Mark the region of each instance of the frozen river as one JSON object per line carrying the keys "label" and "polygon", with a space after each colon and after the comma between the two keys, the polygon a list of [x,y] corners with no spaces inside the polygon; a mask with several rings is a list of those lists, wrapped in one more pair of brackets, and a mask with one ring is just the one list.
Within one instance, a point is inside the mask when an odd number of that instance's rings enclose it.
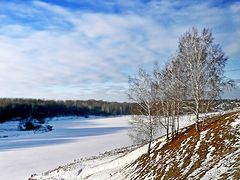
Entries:
{"label": "frozen river", "polygon": [[96,155],[105,151],[120,147],[127,146],[131,144],[130,140],[127,134],[128,123],[129,116],[119,116],[121,117],[102,118],[90,117],[92,118],[74,117],[66,117],[54,118],[48,123],[53,126],[53,131],[40,134],[35,134],[31,132],[19,132],[15,130],[16,126],[16,122],[11,122],[0,124],[0,137],[8,135],[10,137],[4,138],[0,138],[0,179],[3,180],[8,180],[12,179],[17,180],[23,180],[28,178],[31,174],[43,172],[71,162],[75,159]]}

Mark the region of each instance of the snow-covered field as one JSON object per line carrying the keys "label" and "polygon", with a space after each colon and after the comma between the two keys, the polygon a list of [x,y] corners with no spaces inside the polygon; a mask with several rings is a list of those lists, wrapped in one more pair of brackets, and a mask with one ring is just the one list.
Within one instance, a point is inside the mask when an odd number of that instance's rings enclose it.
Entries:
{"label": "snow-covered field", "polygon": [[[100,156],[94,157],[84,160],[80,160],[75,162],[45,173],[37,175],[33,177],[34,180],[39,179],[37,180],[52,179],[90,179],[96,179],[100,180],[111,179],[124,179],[128,172],[121,168],[125,167],[130,164],[143,154],[147,153],[147,146],[149,145],[145,145],[137,148],[136,147],[125,149],[120,150],[112,151]],[[192,115],[180,116],[180,128],[185,127],[193,123],[194,123],[194,116]],[[159,148],[163,146],[166,142],[165,136],[153,142],[152,147],[157,143],[160,143]],[[164,135],[166,131],[162,131],[162,135]],[[210,113],[207,115],[212,115],[216,113]]]}
{"label": "snow-covered field", "polygon": [[105,151],[120,147],[127,146],[131,144],[129,137],[127,135],[128,120],[130,116],[118,116],[120,117],[103,118],[89,117],[91,118],[73,117],[68,117],[54,118],[48,123],[53,126],[53,131],[45,133],[35,134],[31,131],[27,132],[21,132],[16,130],[17,124],[16,122],[7,122],[0,125],[0,151],[0,180],[23,180],[28,178],[32,174],[37,173],[41,173],[46,171],[71,162],[75,159],[96,155]]}
{"label": "snow-covered field", "polygon": [[[39,174],[74,161],[76,159],[98,155],[103,152],[122,147],[131,145],[131,142],[127,134],[129,116],[119,116],[117,117],[106,118],[92,117],[88,118],[78,117],[62,117],[54,118],[49,121],[49,124],[53,126],[53,131],[44,133],[24,132],[16,131],[17,124],[14,122],[7,122],[0,125],[0,180],[7,180],[11,179],[18,180],[27,179],[32,174]],[[180,128],[185,127],[193,123],[194,116],[189,115],[180,117]],[[165,131],[161,131],[161,135],[165,135]],[[93,171],[91,170],[85,173],[87,174]],[[145,150],[139,154],[140,155],[145,152]]]}

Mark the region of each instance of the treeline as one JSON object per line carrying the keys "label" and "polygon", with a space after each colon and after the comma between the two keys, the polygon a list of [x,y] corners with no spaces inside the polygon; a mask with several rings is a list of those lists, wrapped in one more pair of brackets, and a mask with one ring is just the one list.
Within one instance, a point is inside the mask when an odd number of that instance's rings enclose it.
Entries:
{"label": "treeline", "polygon": [[47,117],[62,116],[72,115],[88,117],[90,115],[94,115],[98,116],[103,115],[126,115],[131,114],[132,108],[132,104],[128,103],[109,102],[103,101],[89,100],[85,101],[77,100],[52,100],[30,99],[18,99],[2,98],[0,101],[0,122],[2,122],[14,119],[22,119],[30,117],[40,120]]}

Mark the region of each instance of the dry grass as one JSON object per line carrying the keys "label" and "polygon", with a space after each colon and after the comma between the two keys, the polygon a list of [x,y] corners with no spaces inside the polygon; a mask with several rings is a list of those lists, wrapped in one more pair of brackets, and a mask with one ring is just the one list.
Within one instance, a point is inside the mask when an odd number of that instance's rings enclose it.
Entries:
{"label": "dry grass", "polygon": [[229,125],[238,117],[239,113],[235,112],[207,119],[204,123],[200,124],[201,132],[196,132],[194,125],[188,127],[182,132],[172,141],[166,144],[161,148],[159,148],[159,143],[154,146],[150,156],[144,154],[127,168],[131,170],[131,174],[126,179],[199,179],[205,175],[208,171],[219,164],[224,158],[227,159],[229,155],[232,160],[227,163],[228,171],[218,175],[220,179],[225,179],[228,177],[232,177],[232,179],[240,179],[240,156],[238,153],[234,158],[230,155],[238,150],[239,150],[240,132],[239,125],[236,130]]}

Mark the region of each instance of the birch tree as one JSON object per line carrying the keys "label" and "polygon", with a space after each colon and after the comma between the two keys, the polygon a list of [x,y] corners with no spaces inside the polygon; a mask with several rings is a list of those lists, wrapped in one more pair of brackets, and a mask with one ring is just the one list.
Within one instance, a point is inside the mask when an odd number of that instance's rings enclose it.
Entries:
{"label": "birch tree", "polygon": [[196,120],[195,124],[196,126],[196,130],[199,131],[199,124],[200,102],[205,99],[209,98],[211,95],[211,98],[216,98],[220,93],[222,91],[223,85],[225,82],[224,72],[224,68],[228,58],[227,58],[219,45],[214,43],[214,39],[211,32],[207,29],[203,29],[200,34],[196,28],[192,28],[192,29],[184,34],[180,39],[178,47],[177,58],[181,62],[181,66],[185,68],[185,77],[182,77],[184,82],[187,78],[188,94],[188,98],[194,101],[194,107],[193,111],[196,116]]}
{"label": "birch tree", "polygon": [[156,122],[153,117],[153,107],[155,102],[154,99],[154,93],[152,80],[151,76],[147,72],[140,68],[136,77],[129,77],[129,86],[128,95],[129,99],[136,103],[138,112],[139,115],[135,115],[131,120],[130,123],[129,134],[130,136],[135,142],[140,143],[148,142],[148,154],[150,154],[152,140],[157,130],[157,127]]}
{"label": "birch tree", "polygon": [[[166,130],[166,136],[168,140],[169,135],[170,131],[171,133],[172,140],[178,132],[179,130],[179,123],[180,107],[185,96],[184,95],[184,90],[185,86],[181,79],[181,76],[182,72],[180,64],[177,59],[171,58],[165,65],[163,69],[161,71],[157,64],[156,66],[155,64],[154,73],[154,81],[156,89],[157,102],[160,103],[158,112],[159,120],[161,121],[160,125],[162,125]],[[162,122],[163,118],[165,120]]]}
{"label": "birch tree", "polygon": [[166,131],[166,138],[169,139],[170,124],[169,113],[169,105],[166,94],[166,87],[163,74],[164,74],[162,70],[160,68],[157,62],[155,62],[153,70],[153,80],[155,95],[156,106],[155,109],[155,117],[157,120],[159,125],[161,125]]}

